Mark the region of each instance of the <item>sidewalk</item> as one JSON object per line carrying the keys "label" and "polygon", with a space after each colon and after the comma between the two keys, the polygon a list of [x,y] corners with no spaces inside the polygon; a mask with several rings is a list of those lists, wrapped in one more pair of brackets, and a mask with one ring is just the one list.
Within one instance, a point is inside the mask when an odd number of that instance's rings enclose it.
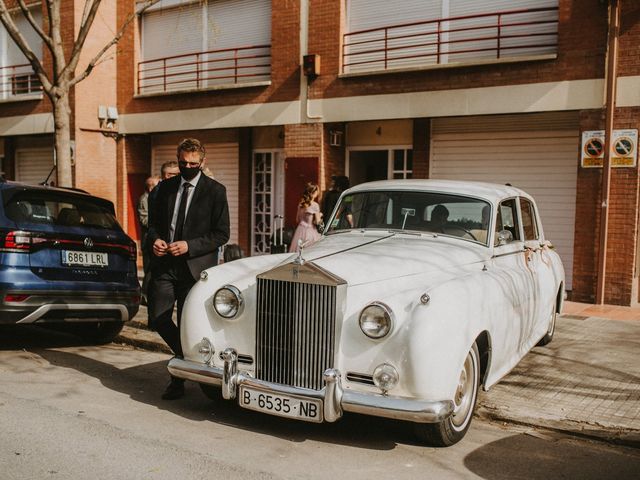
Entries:
{"label": "sidewalk", "polygon": [[[640,448],[640,308],[611,306],[598,306],[566,302],[563,312],[558,319],[554,339],[547,347],[535,347],[509,375],[504,378],[488,392],[480,392],[477,413],[480,417],[506,422],[541,427],[574,435],[604,440]],[[125,328],[117,341],[156,351],[171,353],[157,333],[146,330],[147,310],[142,306],[140,312]]]}

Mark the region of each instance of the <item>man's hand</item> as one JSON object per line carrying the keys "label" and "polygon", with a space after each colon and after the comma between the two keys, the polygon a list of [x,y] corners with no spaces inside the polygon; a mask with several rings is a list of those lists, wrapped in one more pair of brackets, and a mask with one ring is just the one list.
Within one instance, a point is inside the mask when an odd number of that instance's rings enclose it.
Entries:
{"label": "man's hand", "polygon": [[158,239],[154,242],[153,247],[153,251],[154,255],[159,256],[163,256],[167,254],[168,247],[167,243],[163,240],[162,239]]}
{"label": "man's hand", "polygon": [[186,254],[188,251],[188,243],[185,241],[177,241],[168,245],[168,253],[169,253],[174,256],[180,256]]}

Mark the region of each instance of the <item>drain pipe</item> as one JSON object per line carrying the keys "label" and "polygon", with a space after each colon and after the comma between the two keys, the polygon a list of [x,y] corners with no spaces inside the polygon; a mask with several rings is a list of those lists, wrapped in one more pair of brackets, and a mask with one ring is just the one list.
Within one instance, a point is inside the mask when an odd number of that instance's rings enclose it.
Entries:
{"label": "drain pipe", "polygon": [[[308,54],[309,17],[310,0],[300,0],[300,55],[299,62],[302,71],[303,57]],[[300,117],[301,123],[310,123],[314,121],[322,119],[322,115],[314,115],[309,112],[309,93],[310,87],[308,78],[301,70],[300,77]]]}
{"label": "drain pipe", "polygon": [[621,0],[611,0],[609,11],[609,26],[608,33],[606,83],[606,104],[605,137],[602,184],[602,192],[598,270],[596,297],[596,304],[604,304],[604,299],[606,270],[608,225],[611,176],[611,141],[613,133],[617,79],[618,41],[619,37]]}

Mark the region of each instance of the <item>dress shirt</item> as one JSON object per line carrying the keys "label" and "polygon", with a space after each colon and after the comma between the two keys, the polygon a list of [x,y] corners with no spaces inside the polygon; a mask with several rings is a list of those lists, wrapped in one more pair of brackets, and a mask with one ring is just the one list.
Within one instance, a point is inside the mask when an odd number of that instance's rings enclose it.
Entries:
{"label": "dress shirt", "polygon": [[187,190],[188,195],[187,200],[185,215],[185,220],[186,220],[188,213],[191,201],[197,184],[202,174],[201,170],[194,178],[188,181],[181,177],[181,181],[176,198],[169,232],[171,241],[172,242],[174,237],[176,224],[178,215],[178,211],[182,195],[184,191],[184,183],[190,183],[192,187]]}

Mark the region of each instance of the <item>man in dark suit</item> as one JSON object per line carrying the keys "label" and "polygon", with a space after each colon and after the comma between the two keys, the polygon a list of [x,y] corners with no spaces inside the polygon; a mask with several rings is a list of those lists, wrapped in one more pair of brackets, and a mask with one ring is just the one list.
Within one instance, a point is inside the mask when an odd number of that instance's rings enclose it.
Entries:
{"label": "man in dark suit", "polygon": [[[204,147],[197,139],[184,139],[178,147],[177,152],[180,175],[159,183],[149,215],[148,245],[152,247],[152,294],[150,300],[150,314],[154,321],[155,328],[177,357],[182,357],[179,329],[183,305],[188,292],[199,278],[202,271],[217,264],[219,248],[229,240],[229,214],[225,186],[201,173],[206,156]],[[161,398],[169,400],[184,396],[184,380],[173,378]],[[173,306],[177,302],[178,327],[172,322]]]}

